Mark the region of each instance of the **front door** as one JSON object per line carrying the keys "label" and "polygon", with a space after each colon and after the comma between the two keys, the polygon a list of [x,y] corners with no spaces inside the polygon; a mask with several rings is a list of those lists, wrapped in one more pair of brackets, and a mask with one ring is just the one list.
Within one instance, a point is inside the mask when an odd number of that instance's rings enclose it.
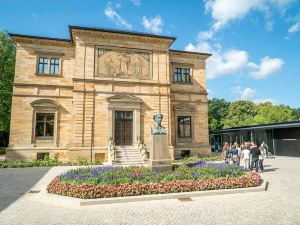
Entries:
{"label": "front door", "polygon": [[133,112],[131,111],[115,111],[115,144],[118,145],[132,145],[133,123]]}

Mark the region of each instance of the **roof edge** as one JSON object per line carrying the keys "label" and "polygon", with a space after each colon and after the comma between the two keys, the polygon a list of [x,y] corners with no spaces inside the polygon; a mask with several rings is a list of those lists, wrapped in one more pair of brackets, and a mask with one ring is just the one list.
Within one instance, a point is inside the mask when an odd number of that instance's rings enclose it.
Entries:
{"label": "roof edge", "polygon": [[194,52],[190,51],[176,50],[170,49],[170,52],[176,52],[185,54],[189,54],[202,55],[206,55],[208,57],[212,56],[212,54],[208,53]]}
{"label": "roof edge", "polygon": [[300,127],[300,121],[292,121],[288,122],[274,123],[264,124],[248,126],[235,127],[223,129],[221,130],[213,130],[208,132],[213,133],[217,133],[228,132],[241,129],[249,129],[254,128],[252,129],[267,127],[276,126],[280,126],[299,125]]}
{"label": "roof edge", "polygon": [[87,27],[79,26],[69,25],[69,29],[71,38],[72,40],[71,30],[73,29],[86,30],[93,31],[97,31],[111,33],[125,34],[130,35],[143,36],[156,38],[167,39],[173,40],[173,43],[176,39],[176,37],[169,36],[165,36],[148,33],[141,32],[127,31],[116,29],[101,28],[93,27]]}
{"label": "roof edge", "polygon": [[32,38],[37,39],[50,40],[57,41],[70,42],[71,44],[71,39],[56,38],[41,36],[28,35],[18,34],[12,33],[8,33],[9,36],[13,38],[14,37]]}

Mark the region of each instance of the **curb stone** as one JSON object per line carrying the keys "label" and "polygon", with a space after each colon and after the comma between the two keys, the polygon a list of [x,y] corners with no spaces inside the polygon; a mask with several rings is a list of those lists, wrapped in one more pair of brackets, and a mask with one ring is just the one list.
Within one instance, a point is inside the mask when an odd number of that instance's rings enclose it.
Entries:
{"label": "curb stone", "polygon": [[220,195],[240,193],[258,192],[267,191],[268,185],[269,187],[269,182],[263,181],[259,186],[255,187],[244,188],[228,189],[211,190],[203,191],[192,192],[170,193],[166,194],[148,195],[133,196],[121,197],[106,198],[86,199],[80,199],[80,203],[79,201],[80,206],[95,205],[107,204],[120,203],[139,202],[144,201],[163,200],[170,199],[185,199],[195,197],[209,196]]}

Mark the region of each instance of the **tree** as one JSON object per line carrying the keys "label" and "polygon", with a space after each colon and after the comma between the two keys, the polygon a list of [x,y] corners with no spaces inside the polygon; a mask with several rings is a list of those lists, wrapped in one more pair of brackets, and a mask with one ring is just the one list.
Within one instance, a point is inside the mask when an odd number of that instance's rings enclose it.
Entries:
{"label": "tree", "polygon": [[295,121],[300,121],[300,108],[291,109],[293,110],[293,116]]}
{"label": "tree", "polygon": [[252,101],[248,101],[240,100],[242,101],[237,101],[230,104],[229,111],[224,121],[224,128],[238,127],[243,126],[247,126],[254,125],[256,124],[254,118],[257,112],[257,106]]}
{"label": "tree", "polygon": [[0,134],[7,133],[9,132],[10,119],[11,107],[13,82],[15,66],[15,45],[6,32],[0,32]]}
{"label": "tree", "polygon": [[254,119],[257,124],[261,124],[276,123],[294,121],[295,119],[294,113],[292,109],[290,107],[283,105],[273,105],[270,103],[264,103],[266,104],[262,104],[258,105],[258,109],[257,114]]}
{"label": "tree", "polygon": [[230,102],[228,102],[223,99],[213,98],[213,99],[208,101],[208,106],[209,124],[209,129],[212,130],[216,130],[223,129],[224,125],[224,118],[227,116],[229,107],[230,106]]}

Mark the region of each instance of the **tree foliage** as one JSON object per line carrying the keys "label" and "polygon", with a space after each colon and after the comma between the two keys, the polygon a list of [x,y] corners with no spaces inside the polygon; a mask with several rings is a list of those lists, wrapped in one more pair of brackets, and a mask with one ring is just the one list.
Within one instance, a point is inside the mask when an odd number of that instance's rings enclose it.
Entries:
{"label": "tree foliage", "polygon": [[255,124],[254,117],[256,115],[257,111],[256,105],[252,102],[250,101],[246,101],[240,100],[242,101],[238,101],[231,103],[228,114],[224,120],[224,128],[237,127],[242,126],[253,125]]}
{"label": "tree foliage", "polygon": [[0,133],[9,132],[10,116],[11,108],[13,81],[15,66],[15,45],[6,32],[0,32]]}
{"label": "tree foliage", "polygon": [[296,109],[293,109],[288,106],[284,105],[274,105],[269,102],[257,104],[251,101],[236,101],[231,103],[227,102],[223,99],[213,98],[215,99],[209,100],[209,126],[210,130],[217,130],[227,128],[264,124],[285,122],[296,121],[300,121],[300,108]]}
{"label": "tree foliage", "polygon": [[209,124],[209,129],[211,130],[215,130],[222,129],[224,125],[224,118],[227,116],[229,107],[230,106],[230,102],[228,102],[223,99],[214,98],[210,100],[209,99],[208,106]]}
{"label": "tree foliage", "polygon": [[274,123],[287,122],[291,121],[296,120],[296,119],[293,114],[293,110],[288,107],[289,106],[282,105],[276,106],[278,105],[272,105],[270,102],[269,104],[259,105],[258,106],[258,110],[257,114],[254,119],[257,125],[258,124],[263,124]]}

